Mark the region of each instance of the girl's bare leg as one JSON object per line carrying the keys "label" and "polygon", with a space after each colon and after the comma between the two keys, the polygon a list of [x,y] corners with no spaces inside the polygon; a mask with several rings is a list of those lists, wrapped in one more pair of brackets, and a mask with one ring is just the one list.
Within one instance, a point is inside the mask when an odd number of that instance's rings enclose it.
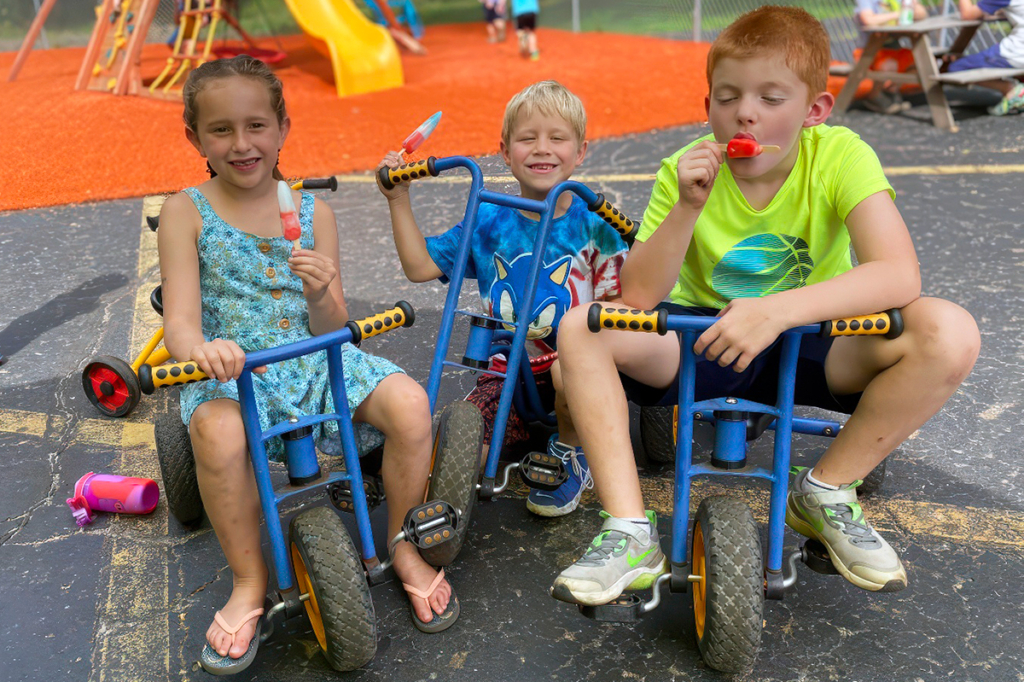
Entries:
{"label": "girl's bare leg", "polygon": [[[233,586],[230,598],[220,612],[223,619],[230,625],[235,625],[248,613],[263,606],[267,591],[268,571],[260,551],[260,507],[238,403],[231,400],[220,399],[203,403],[195,412],[189,425],[196,465],[196,473],[204,506],[232,572]],[[237,658],[244,654],[255,632],[256,620],[252,619],[236,634],[232,645],[232,637],[215,622],[211,624],[206,634],[208,642],[219,655]]]}
{"label": "girl's bare leg", "polygon": [[[406,374],[392,374],[383,380],[355,412],[354,419],[374,426],[385,435],[382,475],[388,507],[388,540],[399,533],[406,514],[410,508],[423,503],[430,466],[432,440],[429,401],[423,388]],[[439,572],[425,562],[414,545],[406,541],[399,544],[395,551],[394,568],[401,581],[422,590],[426,589]],[[447,607],[451,594],[451,586],[444,579],[427,600],[410,595],[417,617],[425,623],[433,619],[431,611],[441,614]]]}

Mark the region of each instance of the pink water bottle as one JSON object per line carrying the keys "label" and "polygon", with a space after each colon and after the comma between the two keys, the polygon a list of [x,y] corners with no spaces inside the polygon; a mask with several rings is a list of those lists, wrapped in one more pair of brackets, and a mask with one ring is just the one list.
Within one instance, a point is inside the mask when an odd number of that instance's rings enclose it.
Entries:
{"label": "pink water bottle", "polygon": [[98,511],[121,513],[146,514],[152,512],[158,504],[159,490],[156,482],[150,479],[130,477],[108,474],[97,474],[90,472],[78,480],[75,487],[75,497],[66,499],[79,527],[85,526],[93,521],[93,512]]}

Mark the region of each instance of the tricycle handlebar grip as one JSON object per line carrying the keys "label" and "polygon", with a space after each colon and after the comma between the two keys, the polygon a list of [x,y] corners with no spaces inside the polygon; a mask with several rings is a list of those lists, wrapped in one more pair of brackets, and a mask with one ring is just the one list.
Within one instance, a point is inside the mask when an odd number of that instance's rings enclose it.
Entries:
{"label": "tricycle handlebar grip", "polygon": [[386,166],[381,167],[378,172],[378,178],[381,184],[385,189],[390,190],[402,182],[408,182],[428,176],[436,177],[439,172],[435,169],[436,157],[430,155],[427,159],[401,165],[393,169]]}
{"label": "tricycle handlebar grip", "polygon": [[177,363],[162,365],[155,368],[148,364],[141,364],[138,373],[141,391],[147,395],[152,394],[156,388],[160,388],[175,385],[191,383],[209,378],[199,367],[195,360]]}
{"label": "tricycle handlebar grip", "polygon": [[627,245],[631,246],[635,239],[638,229],[638,225],[617,208],[604,198],[604,194],[598,193],[594,202],[588,205],[589,210],[595,213],[620,233]]}
{"label": "tricycle handlebar grip", "polygon": [[668,313],[666,309],[650,310],[644,310],[624,308],[606,308],[598,303],[592,303],[588,312],[588,328],[593,332],[597,332],[603,329],[611,329],[644,332],[656,332],[660,335],[665,335],[667,331],[667,321]]}
{"label": "tricycle handlebar grip", "polygon": [[903,319],[899,309],[890,309],[889,311],[868,315],[852,317],[822,322],[819,336],[824,337],[863,335],[883,335],[887,338],[892,339],[897,338],[902,333],[904,328]]}
{"label": "tricycle handlebar grip", "polygon": [[405,301],[398,301],[393,308],[369,317],[356,321],[349,321],[346,325],[352,332],[352,343],[358,345],[363,339],[378,335],[399,327],[407,327],[412,326],[415,320],[414,310],[410,304]]}
{"label": "tricycle handlebar grip", "polygon": [[311,190],[328,189],[333,192],[338,190],[338,182],[336,176],[331,176],[324,178],[313,178],[301,180],[291,186],[293,190]]}

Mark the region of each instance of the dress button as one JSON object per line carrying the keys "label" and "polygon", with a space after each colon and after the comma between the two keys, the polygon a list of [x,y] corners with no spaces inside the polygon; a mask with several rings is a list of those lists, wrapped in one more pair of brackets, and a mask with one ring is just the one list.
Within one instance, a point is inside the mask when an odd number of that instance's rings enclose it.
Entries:
{"label": "dress button", "polygon": [[271,294],[274,299],[281,299],[282,295],[282,290],[278,289],[271,290]]}
{"label": "dress button", "polygon": [[290,323],[288,319],[284,317],[279,323],[280,328],[283,329],[287,329],[290,327]]}
{"label": "dress button", "polygon": [[276,270],[272,267],[268,267],[265,272],[266,276],[270,278],[274,278],[276,275]]}
{"label": "dress button", "polygon": [[265,254],[269,252],[271,250],[271,246],[267,243],[260,243],[258,248],[261,252]]}

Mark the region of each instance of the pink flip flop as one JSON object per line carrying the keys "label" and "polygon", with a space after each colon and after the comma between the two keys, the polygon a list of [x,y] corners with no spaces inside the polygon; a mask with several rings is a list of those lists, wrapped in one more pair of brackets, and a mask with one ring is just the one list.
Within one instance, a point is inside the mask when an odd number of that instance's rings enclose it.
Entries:
{"label": "pink flip flop", "polygon": [[[424,622],[417,616],[410,599],[410,612],[413,623],[420,631],[427,633],[435,633],[440,632],[452,626],[459,616],[460,608],[458,600],[452,586],[452,594],[446,609],[441,615],[432,611],[433,619],[428,622]],[[408,594],[427,600],[444,578],[446,573],[441,569],[426,591],[420,590],[406,583],[401,583]]]}

